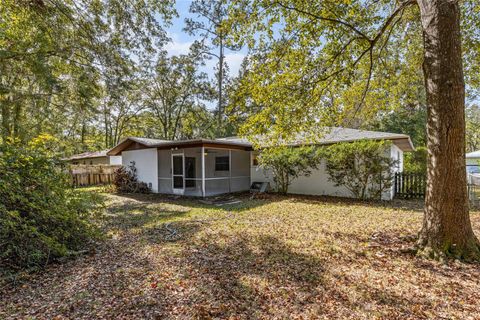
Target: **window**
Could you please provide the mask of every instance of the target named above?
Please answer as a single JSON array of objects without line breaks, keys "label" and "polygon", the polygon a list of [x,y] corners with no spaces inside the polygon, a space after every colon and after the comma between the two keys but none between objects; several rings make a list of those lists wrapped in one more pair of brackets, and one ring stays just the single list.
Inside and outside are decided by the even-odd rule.
[{"label": "window", "polygon": [[229,157],[227,156],[220,156],[215,158],[215,171],[229,171]]}]

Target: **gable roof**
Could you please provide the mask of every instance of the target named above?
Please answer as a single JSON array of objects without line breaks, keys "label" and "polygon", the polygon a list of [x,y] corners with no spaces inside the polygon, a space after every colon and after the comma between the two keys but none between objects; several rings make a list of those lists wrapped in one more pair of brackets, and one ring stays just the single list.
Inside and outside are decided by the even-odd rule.
[{"label": "gable roof", "polygon": [[[314,139],[310,139],[304,134],[299,134],[289,145],[295,146],[312,144],[321,145],[332,144],[342,142],[350,142],[358,140],[390,140],[403,151],[413,151],[414,147],[409,136],[404,134],[400,134],[384,132],[362,130],[336,127],[334,128],[327,128],[326,132],[318,135],[322,138]],[[139,148],[162,148],[189,147],[205,145],[213,146],[234,147],[240,147],[246,150],[251,150],[253,145],[248,139],[237,137],[230,137],[214,139],[167,140],[133,137],[127,137],[120,142],[117,146],[108,151],[107,155],[119,155],[124,150],[136,143]]]}]

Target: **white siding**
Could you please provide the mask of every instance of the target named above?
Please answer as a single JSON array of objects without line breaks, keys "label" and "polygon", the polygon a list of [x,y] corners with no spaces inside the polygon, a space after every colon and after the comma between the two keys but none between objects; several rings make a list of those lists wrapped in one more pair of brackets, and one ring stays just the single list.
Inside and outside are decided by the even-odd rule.
[{"label": "white siding", "polygon": [[[397,146],[394,144],[392,144],[390,150],[390,155],[392,159],[397,161],[397,165],[391,170],[394,172],[403,172],[404,155],[402,150]],[[394,186],[392,183],[392,186],[389,191],[384,192],[382,195],[382,200],[392,200],[394,196]]]},{"label": "white siding", "polygon": [[[316,195],[324,195],[344,197],[352,197],[351,193],[344,187],[335,187],[333,182],[328,181],[328,175],[325,171],[325,161],[322,161],[317,170],[313,170],[311,175],[307,177],[306,176],[302,176],[294,180],[289,187],[289,193],[295,194]],[[272,189],[276,189],[273,180],[273,175],[270,170],[264,170],[257,166],[251,166],[251,182],[269,182]]]},{"label": "white siding", "polygon": [[124,151],[122,153],[122,165],[128,167],[132,161],[134,161],[139,181],[141,181],[151,185],[152,189],[152,192],[158,192],[158,170],[157,153],[157,149],[153,148],[151,149],[147,149]]},{"label": "white siding", "polygon": [[109,156],[109,164],[112,165],[122,165],[122,157],[120,156]]},{"label": "white siding", "polygon": [[[333,182],[329,181],[329,177],[325,170],[325,161],[322,161],[317,170],[313,170],[310,176],[302,176],[294,180],[289,187],[289,193],[295,194],[318,195],[323,195],[345,197],[353,197],[350,191],[344,187],[336,187]],[[252,160],[255,155],[252,151],[251,168],[251,182],[269,182],[272,189],[275,188],[273,181],[273,174],[268,170],[263,170],[258,166],[254,166]],[[400,160],[397,168],[394,168],[395,171],[403,171],[403,151],[396,146],[392,144],[391,149],[386,151],[391,155],[392,158]],[[393,197],[393,186],[392,189],[386,192],[382,195],[382,199],[387,200],[391,200]]]}]

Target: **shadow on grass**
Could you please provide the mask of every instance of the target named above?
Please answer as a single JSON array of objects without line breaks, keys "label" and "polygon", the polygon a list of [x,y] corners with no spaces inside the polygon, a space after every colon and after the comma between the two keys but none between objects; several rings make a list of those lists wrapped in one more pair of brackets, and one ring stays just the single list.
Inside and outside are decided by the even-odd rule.
[{"label": "shadow on grass", "polygon": [[184,253],[181,265],[188,266],[195,269],[199,276],[195,280],[194,286],[195,290],[192,297],[197,317],[216,317],[225,318],[239,316],[250,318],[258,317],[262,307],[271,298],[270,294],[277,290],[276,294],[282,295],[299,307],[318,294],[318,290],[323,284],[324,262],[318,258],[313,256],[295,252],[287,245],[274,237],[264,235],[256,238],[249,238],[239,237],[224,245],[210,242],[199,245],[190,244]]},{"label": "shadow on grass", "polygon": [[412,199],[408,200],[400,199],[394,199],[390,201],[370,200],[363,200],[345,197],[323,196],[295,195],[280,196],[295,202],[306,204],[325,204],[343,206],[349,205],[382,208],[392,208],[404,211],[408,211],[423,212],[424,200],[422,199]]},{"label": "shadow on grass", "polygon": [[116,228],[122,230],[127,230],[135,228],[142,228],[150,224],[156,224],[172,220],[183,217],[189,213],[190,209],[184,209],[172,210],[171,208],[163,207],[160,203],[159,205],[151,206],[143,202],[137,202],[133,203],[129,202],[128,203],[118,204],[114,204],[108,207],[107,211],[105,228],[107,229]]},{"label": "shadow on grass", "polygon": [[[204,203],[202,202],[202,198],[196,197],[177,196],[162,194],[135,194],[132,193],[128,194],[115,194],[118,196],[139,202],[143,205],[165,203],[179,205],[192,208],[201,208],[218,211],[224,211],[241,212],[250,210],[257,207],[260,207],[271,202],[269,199],[251,199],[251,194],[247,193],[237,193],[229,195],[220,196],[218,197],[233,198],[231,199],[239,202],[235,203],[229,204],[228,203],[220,205]],[[207,200],[213,199],[217,197],[208,197]]]},{"label": "shadow on grass", "polygon": [[247,193],[232,194],[235,199],[240,201],[239,203],[228,205],[217,206],[213,204],[207,204],[200,202],[201,198],[176,196],[160,194],[119,194],[119,196],[147,203],[167,203],[178,204],[195,208],[206,208],[220,211],[225,210],[237,212],[247,211],[273,202],[288,201],[304,204],[315,204],[335,206],[361,206],[377,208],[396,209],[408,212],[414,211],[419,213],[423,212],[424,199],[412,199],[408,200],[400,199],[395,199],[391,201],[363,200],[344,197],[304,195],[299,195],[291,194],[285,195],[274,193],[265,194],[260,198],[251,199],[251,194]]}]

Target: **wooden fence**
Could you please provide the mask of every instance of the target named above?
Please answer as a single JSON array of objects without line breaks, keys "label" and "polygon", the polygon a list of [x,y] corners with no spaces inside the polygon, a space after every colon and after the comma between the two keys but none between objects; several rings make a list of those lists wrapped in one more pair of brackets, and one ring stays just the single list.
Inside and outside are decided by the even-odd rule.
[{"label": "wooden fence", "polygon": [[400,198],[421,198],[425,197],[426,183],[426,177],[424,174],[410,173],[395,173],[394,181],[394,185],[395,197]]},{"label": "wooden fence", "polygon": [[77,187],[80,186],[89,186],[107,184],[111,184],[114,179],[115,171],[122,166],[120,165],[76,165],[69,168],[69,172],[71,176],[73,186]]}]

